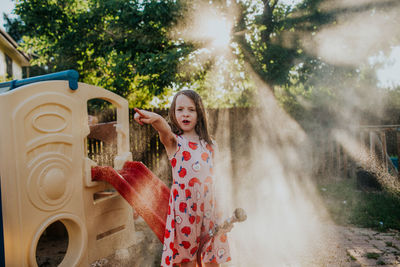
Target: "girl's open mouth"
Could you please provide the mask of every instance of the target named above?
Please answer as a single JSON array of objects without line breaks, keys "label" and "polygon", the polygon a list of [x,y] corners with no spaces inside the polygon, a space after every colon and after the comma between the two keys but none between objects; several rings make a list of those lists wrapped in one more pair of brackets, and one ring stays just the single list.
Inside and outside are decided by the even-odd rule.
[{"label": "girl's open mouth", "polygon": [[182,122],[185,124],[189,124],[191,122],[188,120],[183,120]]}]

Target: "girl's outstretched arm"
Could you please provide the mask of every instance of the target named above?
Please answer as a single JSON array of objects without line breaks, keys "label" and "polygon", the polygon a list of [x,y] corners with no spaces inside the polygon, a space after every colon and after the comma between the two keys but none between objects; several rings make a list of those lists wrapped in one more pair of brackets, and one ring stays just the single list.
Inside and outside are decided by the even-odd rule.
[{"label": "girl's outstretched arm", "polygon": [[154,129],[159,133],[160,139],[164,146],[166,150],[168,157],[172,156],[176,151],[177,140],[170,127],[166,120],[160,115],[156,113],[144,110],[140,110],[134,107],[135,112],[134,119],[137,122],[141,125],[146,124],[151,124]]}]

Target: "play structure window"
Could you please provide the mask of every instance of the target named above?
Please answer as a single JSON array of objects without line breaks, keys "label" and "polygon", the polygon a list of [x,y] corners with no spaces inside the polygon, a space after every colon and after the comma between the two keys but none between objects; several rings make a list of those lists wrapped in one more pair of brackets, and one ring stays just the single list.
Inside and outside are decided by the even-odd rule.
[{"label": "play structure window", "polygon": [[63,260],[65,256],[67,251],[69,238],[67,230],[64,224],[60,221],[55,221],[46,228],[42,234],[38,242],[36,249],[36,260],[38,266],[58,266]]},{"label": "play structure window", "polygon": [[101,99],[92,99],[88,101],[88,120],[90,129],[90,133],[87,138],[87,156],[99,165],[113,166],[113,160],[117,153],[117,134],[115,126],[116,124],[116,108],[110,103]]},{"label": "play structure window", "polygon": [[[115,126],[117,119],[116,109],[110,102],[100,99],[92,99],[88,101],[88,120],[90,132],[87,138],[87,154],[89,158],[101,166],[114,166],[114,159],[117,154],[117,134]],[[105,184],[105,188],[93,194],[94,203],[113,197],[117,195],[115,189]]]}]

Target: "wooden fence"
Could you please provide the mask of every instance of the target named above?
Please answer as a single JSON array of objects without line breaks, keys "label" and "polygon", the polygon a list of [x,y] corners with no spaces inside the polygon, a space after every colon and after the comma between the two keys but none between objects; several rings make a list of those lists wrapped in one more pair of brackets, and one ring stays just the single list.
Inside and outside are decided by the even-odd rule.
[{"label": "wooden fence", "polygon": [[[165,181],[169,180],[170,167],[165,150],[159,139],[158,133],[149,125],[140,125],[133,120],[134,111],[130,110],[129,116],[130,126],[130,147],[134,161],[141,161],[153,171],[158,176]],[[244,139],[250,136],[251,125],[245,108],[236,108],[234,109],[211,109],[207,110],[211,135],[215,137],[221,146],[222,141],[218,140],[229,136],[229,140],[224,142],[232,153],[243,156],[245,151],[239,152],[240,147],[243,146]],[[116,117],[116,113],[112,109],[98,114],[92,114],[99,118],[99,124],[93,126],[87,140],[87,146],[88,156],[99,165],[104,165],[113,166],[113,159],[116,154],[116,133],[114,127]],[[156,109],[151,110],[166,118],[168,115],[168,110],[164,109]],[[239,160],[238,157],[232,157],[232,166],[237,166],[234,162]],[[214,135],[219,131],[219,136]]]},{"label": "wooden fence", "polygon": [[[252,136],[253,127],[250,118],[252,109],[242,108],[233,108],[229,109],[207,109],[209,120],[210,132],[221,146],[227,147],[230,151],[232,172],[234,176],[242,166],[243,159],[251,152],[245,144]],[[133,121],[134,110],[130,110],[129,116],[130,124],[130,147],[134,161],[141,161],[153,171],[158,176],[168,184],[170,173],[170,166],[163,146],[160,142],[157,132],[149,125],[141,126]],[[324,175],[351,176],[356,164],[341,145],[323,134],[319,136],[313,136],[312,142],[319,152],[312,155],[315,164],[314,169],[318,175]],[[116,134],[114,126],[116,116],[115,111],[111,110],[94,115],[100,117],[99,125],[106,133],[99,134],[108,138],[96,138],[96,131],[95,127],[88,137],[88,156],[100,165],[113,165],[113,159],[116,154],[116,147],[115,140]],[[359,127],[360,142],[370,147],[370,153],[382,154],[382,161],[387,162],[388,154],[398,155],[400,151],[400,127],[396,126],[386,127]],[[163,109],[152,110],[166,118],[169,110]],[[370,137],[373,133],[377,133],[377,140]],[[380,147],[375,146],[379,138]]]}]

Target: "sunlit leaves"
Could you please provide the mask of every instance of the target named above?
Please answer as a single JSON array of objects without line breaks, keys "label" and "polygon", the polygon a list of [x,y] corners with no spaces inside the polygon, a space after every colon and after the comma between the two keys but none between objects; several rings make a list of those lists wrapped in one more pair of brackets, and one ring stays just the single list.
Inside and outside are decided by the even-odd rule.
[{"label": "sunlit leaves", "polygon": [[188,51],[182,43],[178,44],[168,37],[169,30],[181,16],[181,4],[177,1],[156,1],[92,0],[88,1],[78,0],[65,0],[61,1],[45,0],[23,0],[16,3],[15,13],[20,16],[23,36],[21,47],[34,56],[32,64],[45,67],[51,72],[67,69],[75,69],[79,72],[82,81],[109,89],[121,95],[144,105],[150,101],[154,95],[158,95],[169,89],[176,78],[179,61]]}]

